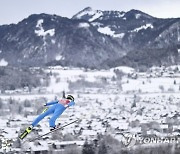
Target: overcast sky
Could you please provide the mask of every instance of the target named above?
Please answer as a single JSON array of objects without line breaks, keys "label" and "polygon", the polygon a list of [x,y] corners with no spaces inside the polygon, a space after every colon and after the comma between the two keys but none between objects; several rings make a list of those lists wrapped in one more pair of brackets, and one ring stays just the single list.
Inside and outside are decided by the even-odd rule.
[{"label": "overcast sky", "polygon": [[155,17],[167,18],[170,17],[180,17],[180,0],[0,0],[0,14],[1,16],[0,21],[0,25],[14,23],[16,23],[27,17],[32,14],[44,13],[53,14],[59,15],[65,17],[71,17],[78,12],[86,7],[90,6],[94,9],[105,10],[109,10],[128,11],[132,9],[137,9],[149,14]]}]

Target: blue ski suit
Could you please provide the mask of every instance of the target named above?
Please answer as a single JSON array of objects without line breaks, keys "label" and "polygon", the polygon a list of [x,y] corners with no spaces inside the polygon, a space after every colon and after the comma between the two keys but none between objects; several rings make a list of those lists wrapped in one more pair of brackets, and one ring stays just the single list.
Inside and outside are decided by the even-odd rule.
[{"label": "blue ski suit", "polygon": [[48,108],[45,112],[40,114],[33,122],[31,125],[34,127],[35,126],[45,117],[51,114],[53,114],[49,121],[49,125],[50,127],[54,127],[56,126],[55,123],[56,119],[64,112],[66,108],[70,106],[75,105],[75,102],[74,101],[70,101],[66,99],[63,100],[63,99],[59,101],[53,101],[48,103],[47,102],[45,106],[49,106],[52,105],[52,106]]}]

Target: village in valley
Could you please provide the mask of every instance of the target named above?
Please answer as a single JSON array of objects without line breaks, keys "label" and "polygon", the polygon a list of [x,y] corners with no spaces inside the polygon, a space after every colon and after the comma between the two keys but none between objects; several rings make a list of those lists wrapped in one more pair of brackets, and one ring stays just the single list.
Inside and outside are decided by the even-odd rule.
[{"label": "village in valley", "polygon": [[[93,70],[74,68],[65,68],[58,66],[52,67],[44,68],[44,72],[48,75],[48,82],[47,86],[43,86],[29,90],[28,86],[22,89],[6,90],[0,93],[0,120],[1,124],[0,131],[0,135],[3,143],[7,140],[12,140],[14,145],[5,147],[0,150],[0,152],[7,151],[22,151],[22,149],[27,152],[38,151],[49,151],[50,149],[54,149],[58,152],[63,150],[64,148],[75,144],[79,147],[82,147],[86,141],[96,141],[99,135],[110,135],[120,142],[123,140],[123,133],[127,133],[143,135],[155,135],[159,137],[164,136],[176,136],[180,135],[180,116],[179,112],[180,102],[180,66],[162,67],[153,67],[144,72],[139,71],[129,67],[119,67],[108,70]],[[72,94],[75,98],[76,105],[65,111],[57,121],[62,126],[67,124],[75,120],[79,119],[79,121],[68,126],[63,129],[39,139],[35,142],[32,142],[27,145],[23,145],[21,143],[17,138],[20,132],[25,128],[42,112],[44,103],[61,98],[64,92],[67,94]],[[42,121],[27,138],[34,138],[49,131],[48,120],[49,117],[45,117]],[[43,77],[41,83],[45,82]],[[31,68],[35,70],[40,68]],[[25,149],[21,148],[25,146]]]}]

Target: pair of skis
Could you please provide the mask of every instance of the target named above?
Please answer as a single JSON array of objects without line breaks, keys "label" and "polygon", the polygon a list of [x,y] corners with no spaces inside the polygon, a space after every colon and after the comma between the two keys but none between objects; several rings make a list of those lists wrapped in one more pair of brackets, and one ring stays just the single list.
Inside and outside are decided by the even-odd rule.
[{"label": "pair of skis", "polygon": [[[53,130],[46,133],[42,135],[40,135],[34,138],[29,140],[29,142],[31,142],[39,139],[49,134],[53,133],[58,130],[60,130],[67,126],[79,121],[79,119],[78,119],[76,120],[75,120],[71,122],[60,127],[56,128]],[[31,131],[30,129],[29,131],[29,126],[19,137],[22,141]]]}]

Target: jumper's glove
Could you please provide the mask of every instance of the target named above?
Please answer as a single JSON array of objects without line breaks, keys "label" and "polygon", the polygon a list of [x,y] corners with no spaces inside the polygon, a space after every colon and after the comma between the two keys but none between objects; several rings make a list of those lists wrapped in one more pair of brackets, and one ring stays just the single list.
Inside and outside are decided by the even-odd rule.
[{"label": "jumper's glove", "polygon": [[66,108],[68,108],[70,106],[66,104],[66,105],[63,106]]},{"label": "jumper's glove", "polygon": [[47,106],[46,102],[43,106]]}]

